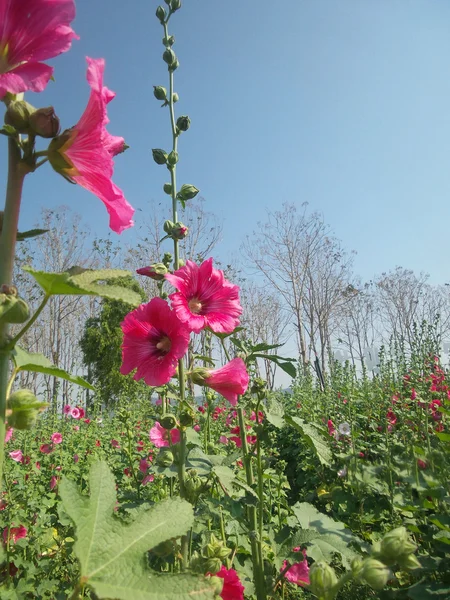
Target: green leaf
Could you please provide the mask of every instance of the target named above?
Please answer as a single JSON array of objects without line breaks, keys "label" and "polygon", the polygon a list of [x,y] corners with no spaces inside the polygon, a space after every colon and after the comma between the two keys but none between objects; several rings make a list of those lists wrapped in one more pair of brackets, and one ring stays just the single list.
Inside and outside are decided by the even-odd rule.
[{"label": "green leaf", "polygon": [[407,590],[407,597],[413,600],[437,600],[441,599],[444,600],[448,598],[450,593],[450,585],[443,583],[418,583],[412,587]]},{"label": "green leaf", "polygon": [[437,432],[436,435],[441,441],[449,442],[450,440],[450,433],[441,432]]},{"label": "green leaf", "polygon": [[74,551],[80,563],[82,578],[100,598],[113,598],[120,600],[212,600],[215,596],[207,579],[186,575],[174,576],[157,574],[146,567],[145,555],[147,551],[168,540],[179,537],[187,532],[193,523],[193,510],[190,504],[180,499],[171,499],[161,502],[150,508],[142,507],[134,511],[134,520],[130,523],[124,523],[113,514],[116,502],[115,481],[106,463],[98,462],[92,466],[89,477],[90,497],[81,495],[75,482],[64,478],[60,485],[60,493],[65,509],[75,524],[77,533]]},{"label": "green leaf", "polygon": [[297,361],[297,359],[285,358],[275,355],[255,353],[251,356],[255,358],[260,358],[274,362],[278,366],[285,372],[293,378],[295,378],[297,373],[296,368],[292,363]]},{"label": "green leaf", "polygon": [[43,355],[39,353],[28,353],[23,349],[16,345],[13,354],[13,358],[17,371],[27,371],[36,372],[49,375],[70,381],[73,383],[92,390],[95,388],[80,376],[72,375],[66,371],[54,365]]},{"label": "green leaf", "polygon": [[265,411],[265,415],[268,422],[272,424],[274,427],[281,428],[285,425],[284,416],[284,409],[281,403],[274,399],[270,399],[268,402],[268,405]]},{"label": "green leaf", "polygon": [[30,267],[24,266],[24,270],[31,274],[47,295],[90,295],[103,297],[124,302],[133,306],[138,306],[141,302],[140,295],[128,288],[117,285],[111,285],[99,282],[130,276],[130,272],[122,270],[95,270],[85,269],[81,267],[73,267],[68,271],[61,273],[50,273],[34,270]]},{"label": "green leaf", "polygon": [[308,443],[314,450],[321,464],[328,466],[331,464],[332,458],[332,453],[327,441],[313,426],[306,423],[301,419],[297,417],[286,416],[285,417],[285,421],[299,431],[304,437]]},{"label": "green leaf", "polygon": [[18,232],[17,235],[17,241],[21,241],[39,236],[44,234],[48,232],[50,230],[44,229],[34,229],[23,232]]}]

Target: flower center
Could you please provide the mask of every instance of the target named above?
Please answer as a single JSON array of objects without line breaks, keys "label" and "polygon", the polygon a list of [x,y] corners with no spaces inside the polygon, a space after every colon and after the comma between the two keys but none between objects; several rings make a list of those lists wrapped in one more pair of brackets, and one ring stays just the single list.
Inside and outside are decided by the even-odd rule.
[{"label": "flower center", "polygon": [[156,345],[156,347],[161,353],[165,355],[166,354],[170,351],[171,347],[171,341],[168,336],[163,336],[160,340]]},{"label": "flower center", "polygon": [[193,298],[189,301],[188,305],[191,312],[195,314],[199,314],[202,309],[202,304],[197,298]]}]

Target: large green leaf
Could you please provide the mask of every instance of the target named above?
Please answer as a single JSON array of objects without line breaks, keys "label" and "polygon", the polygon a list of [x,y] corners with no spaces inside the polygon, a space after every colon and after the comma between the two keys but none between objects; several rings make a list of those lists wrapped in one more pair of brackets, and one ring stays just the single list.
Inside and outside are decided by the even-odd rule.
[{"label": "large green leaf", "polygon": [[82,580],[92,587],[99,598],[113,598],[120,600],[213,600],[214,593],[207,579],[188,575],[160,575],[147,568],[144,560],[146,552],[167,540],[179,537],[187,532],[193,523],[193,510],[190,504],[180,499],[170,499],[159,503],[149,509],[144,507],[134,511],[134,520],[130,523],[125,523],[113,515],[116,502],[115,481],[109,468],[105,462],[97,462],[92,466],[89,477],[90,497],[81,495],[76,484],[64,478],[60,486],[60,494],[66,511],[75,523],[77,539],[73,549],[80,562]]},{"label": "large green leaf", "polygon": [[141,302],[140,295],[128,288],[117,285],[111,285],[104,283],[99,283],[123,277],[130,276],[130,272],[122,270],[92,270],[79,267],[74,267],[66,272],[60,273],[49,273],[35,270],[27,266],[23,269],[33,276],[42,289],[49,295],[91,295],[103,297],[124,302],[133,306],[138,306]]},{"label": "large green leaf", "polygon": [[80,377],[75,375],[72,375],[66,371],[54,365],[43,355],[39,353],[28,353],[23,349],[16,345],[13,354],[13,358],[17,371],[27,371],[36,372],[49,375],[70,381],[76,384],[89,389],[95,389],[87,381]]},{"label": "large green leaf", "polygon": [[42,229],[32,229],[34,230],[30,230],[23,232],[18,232],[17,235],[17,241],[24,241],[24,240],[33,238],[44,234],[48,232],[50,230]]},{"label": "large green leaf", "polygon": [[331,463],[332,459],[332,453],[327,441],[313,426],[306,423],[301,419],[297,417],[285,416],[285,421],[300,432],[308,443],[314,450],[320,462],[328,467]]}]

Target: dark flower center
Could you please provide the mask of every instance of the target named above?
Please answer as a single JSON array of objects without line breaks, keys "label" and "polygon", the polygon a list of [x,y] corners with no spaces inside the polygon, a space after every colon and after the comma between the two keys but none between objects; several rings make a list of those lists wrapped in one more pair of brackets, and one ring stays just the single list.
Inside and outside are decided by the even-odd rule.
[{"label": "dark flower center", "polygon": [[156,347],[160,352],[162,355],[166,355],[170,351],[171,347],[171,341],[168,336],[163,336],[156,345]]}]

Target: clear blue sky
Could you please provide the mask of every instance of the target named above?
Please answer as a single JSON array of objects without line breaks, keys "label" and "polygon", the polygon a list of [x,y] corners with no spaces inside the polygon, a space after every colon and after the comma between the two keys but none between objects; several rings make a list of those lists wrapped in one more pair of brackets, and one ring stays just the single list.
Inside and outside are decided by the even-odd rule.
[{"label": "clear blue sky", "polygon": [[[273,211],[285,202],[308,203],[321,212],[348,249],[356,249],[355,270],[365,279],[399,265],[431,273],[433,282],[450,281],[447,253],[450,221],[450,2],[446,0],[266,0],[253,1],[183,0],[183,9],[173,17],[172,29],[181,66],[175,74],[179,114],[189,114],[193,125],[180,141],[179,181],[192,183],[199,187],[209,209],[224,219],[224,240],[219,251],[224,258],[233,253],[269,207]],[[110,133],[124,136],[131,149],[116,159],[115,180],[136,210],[136,223],[147,210],[149,200],[167,201],[161,186],[167,178],[165,169],[152,163],[151,147],[169,147],[168,115],[152,96],[152,85],[167,83],[167,72],[162,61],[162,29],[154,15],[158,3],[152,0],[78,0],[74,27],[80,38],[69,52],[52,61],[56,79],[42,95],[29,94],[27,99],[37,106],[54,105],[64,127],[73,126],[84,109],[89,91],[85,78],[85,55],[107,59],[105,83],[118,94],[110,106]],[[46,167],[26,179],[21,229],[34,225],[42,206],[70,205],[89,221],[94,232],[104,237],[108,232],[106,211],[100,201],[86,191],[70,185]],[[130,244],[136,234],[131,229],[119,238]]]}]

